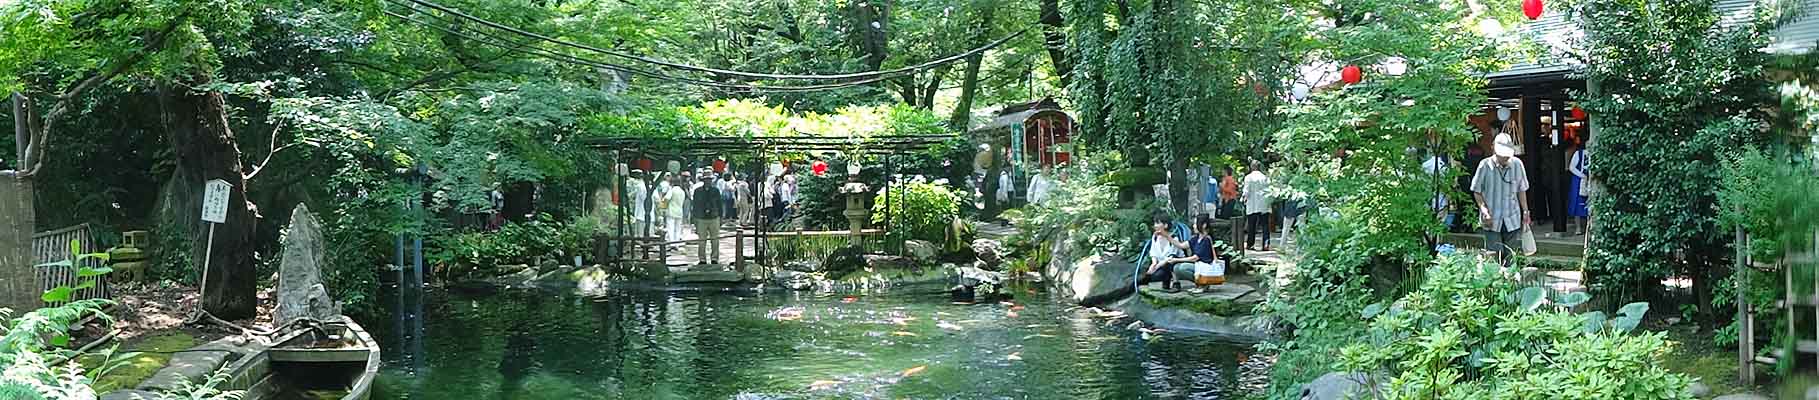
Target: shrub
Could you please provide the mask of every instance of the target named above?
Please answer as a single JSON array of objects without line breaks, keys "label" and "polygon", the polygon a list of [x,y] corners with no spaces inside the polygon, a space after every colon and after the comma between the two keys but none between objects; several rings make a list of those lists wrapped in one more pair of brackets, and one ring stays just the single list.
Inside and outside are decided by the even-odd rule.
[{"label": "shrub", "polygon": [[431,238],[431,249],[427,250],[426,258],[447,279],[466,279],[486,277],[496,274],[498,266],[516,264],[536,265],[546,261],[565,263],[573,256],[580,255],[586,258],[592,249],[593,237],[601,225],[592,218],[582,217],[567,223],[556,222],[551,216],[544,214],[530,221],[506,223],[498,231],[455,233]]},{"label": "shrub", "polygon": [[1668,349],[1664,333],[1626,334],[1640,322],[1648,304],[1632,302],[1611,319],[1596,311],[1576,315],[1568,310],[1589,300],[1589,295],[1574,292],[1550,300],[1542,287],[1519,288],[1510,271],[1476,256],[1453,255],[1440,258],[1425,272],[1426,279],[1417,290],[1392,303],[1370,305],[1361,315],[1370,320],[1366,334],[1340,351],[1340,369],[1366,373],[1382,384],[1379,399],[1485,398],[1546,399],[1686,399],[1691,379],[1660,366]]},{"label": "shrub", "polygon": [[[1150,214],[1142,211],[1124,212],[1119,209],[1117,199],[1118,189],[1106,179],[1099,179],[1121,164],[1118,156],[1109,154],[1087,155],[1060,169],[1057,175],[1068,177],[1058,180],[1050,199],[1045,203],[1023,208],[1020,212],[1004,214],[1006,218],[1016,225],[1025,236],[1022,240],[1039,246],[1063,232],[1068,232],[1071,248],[1086,251],[1094,249],[1132,255],[1138,252],[1143,240],[1147,238]],[[1151,209],[1155,203],[1151,201],[1137,205],[1138,210]]]},{"label": "shrub", "polygon": [[942,242],[946,235],[946,231],[952,221],[958,216],[959,208],[956,197],[952,191],[945,186],[933,183],[916,181],[891,192],[888,199],[881,190],[873,202],[872,224],[881,224],[892,220],[896,224],[890,227],[891,235],[906,239],[923,240],[935,243]]}]

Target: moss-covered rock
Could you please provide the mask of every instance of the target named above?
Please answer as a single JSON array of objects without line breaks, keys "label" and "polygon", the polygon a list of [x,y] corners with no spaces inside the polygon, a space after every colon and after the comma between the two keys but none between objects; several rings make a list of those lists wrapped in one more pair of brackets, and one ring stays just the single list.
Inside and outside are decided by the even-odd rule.
[{"label": "moss-covered rock", "polygon": [[1147,287],[1140,292],[1142,300],[1157,308],[1170,309],[1179,309],[1201,313],[1226,317],[1251,315],[1262,298],[1252,286],[1240,284],[1208,286],[1205,293],[1194,293],[1187,291],[1169,292]]}]

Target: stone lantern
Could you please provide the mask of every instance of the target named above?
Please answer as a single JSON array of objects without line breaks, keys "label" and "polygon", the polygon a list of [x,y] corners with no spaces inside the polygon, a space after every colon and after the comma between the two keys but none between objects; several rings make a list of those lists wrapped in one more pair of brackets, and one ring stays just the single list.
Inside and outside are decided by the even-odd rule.
[{"label": "stone lantern", "polygon": [[846,198],[846,208],[842,214],[849,220],[850,236],[850,244],[857,246],[861,244],[861,233],[870,215],[869,209],[866,205],[866,200],[869,193],[869,187],[863,183],[858,181],[859,177],[856,171],[849,170],[848,183],[841,186],[840,191]]}]

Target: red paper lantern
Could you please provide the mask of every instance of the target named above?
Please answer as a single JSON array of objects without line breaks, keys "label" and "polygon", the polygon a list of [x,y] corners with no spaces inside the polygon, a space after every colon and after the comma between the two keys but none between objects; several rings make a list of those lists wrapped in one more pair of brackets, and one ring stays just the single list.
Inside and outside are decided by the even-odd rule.
[{"label": "red paper lantern", "polygon": [[713,160],[713,168],[716,173],[723,173],[726,171],[727,163],[725,160],[719,159]]},{"label": "red paper lantern", "polygon": [[1348,65],[1342,69],[1342,81],[1348,84],[1356,84],[1362,81],[1362,69],[1355,65]]},{"label": "red paper lantern", "polygon": [[652,171],[653,164],[653,160],[646,158],[640,158],[636,160],[637,168],[644,171]]},{"label": "red paper lantern", "polygon": [[1580,107],[1574,107],[1571,112],[1572,117],[1577,120],[1586,120],[1587,118],[1586,112]]},{"label": "red paper lantern", "polygon": [[1525,16],[1531,20],[1536,20],[1543,14],[1544,8],[1542,0],[1525,0],[1523,3],[1523,11]]},{"label": "red paper lantern", "polygon": [[820,161],[816,161],[812,166],[812,172],[817,176],[824,176],[828,169],[828,165],[824,162]]}]

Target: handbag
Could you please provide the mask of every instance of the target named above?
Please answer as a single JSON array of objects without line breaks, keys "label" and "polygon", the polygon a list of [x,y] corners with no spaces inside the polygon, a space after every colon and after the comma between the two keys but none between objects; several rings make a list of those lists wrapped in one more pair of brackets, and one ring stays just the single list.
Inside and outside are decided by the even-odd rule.
[{"label": "handbag", "polygon": [[1196,285],[1204,286],[1209,285],[1219,285],[1225,283],[1225,265],[1224,261],[1215,261],[1211,263],[1203,262],[1197,262],[1194,264],[1195,280]]},{"label": "handbag", "polygon": [[1532,256],[1538,251],[1537,246],[1531,227],[1525,226],[1520,234],[1520,238],[1522,249],[1522,254],[1525,256]]}]

